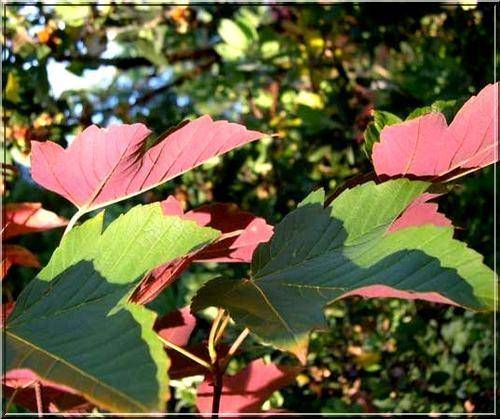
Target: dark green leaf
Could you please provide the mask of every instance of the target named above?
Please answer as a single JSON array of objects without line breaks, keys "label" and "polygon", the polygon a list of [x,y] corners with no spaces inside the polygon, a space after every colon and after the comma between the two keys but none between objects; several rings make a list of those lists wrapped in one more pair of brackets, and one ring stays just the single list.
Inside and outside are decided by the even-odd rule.
[{"label": "dark green leaf", "polygon": [[[353,294],[382,297],[420,298],[452,303],[476,310],[493,309],[493,272],[483,264],[481,256],[453,238],[453,228],[428,225],[405,228],[388,234],[388,229],[410,203],[428,189],[429,183],[400,179],[377,185],[370,182],[345,191],[329,206],[324,209],[322,193],[316,191],[278,225],[271,241],[260,246],[253,255],[251,279],[236,280],[225,278],[214,279],[204,286],[193,300],[193,308],[197,310],[210,306],[227,308],[236,322],[248,327],[265,341],[281,349],[291,351],[304,361],[310,329],[325,327],[323,308],[328,303]],[[369,286],[382,286],[375,290]]]},{"label": "dark green leaf", "polygon": [[6,327],[5,370],[25,368],[32,370],[43,379],[73,388],[92,402],[105,409],[116,412],[149,412],[162,411],[168,396],[167,358],[162,345],[152,330],[156,315],[148,309],[126,301],[143,274],[158,265],[172,260],[210,242],[218,235],[217,231],[177,217],[164,217],[159,203],[146,206],[137,206],[111,224],[102,232],[103,213],[72,230],[62,241],[49,263],[22,292]]}]

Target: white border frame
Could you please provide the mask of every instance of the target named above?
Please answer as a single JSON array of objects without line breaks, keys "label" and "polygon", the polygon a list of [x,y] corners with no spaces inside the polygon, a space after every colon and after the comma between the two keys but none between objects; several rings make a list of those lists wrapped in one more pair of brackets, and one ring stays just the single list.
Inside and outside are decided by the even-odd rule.
[{"label": "white border frame", "polygon": [[[461,416],[496,416],[497,410],[497,322],[498,303],[498,282],[494,280],[494,293],[497,297],[495,301],[493,341],[494,353],[494,408],[492,413],[438,413],[434,412],[422,413],[391,413],[387,412],[371,413],[297,413],[292,412],[280,413],[272,413],[272,416],[387,416],[425,416],[434,415]],[[190,416],[211,417],[211,414],[191,413],[166,413],[100,413],[96,414],[88,413],[43,413],[42,416],[96,417],[102,416],[141,417]],[[380,0],[376,1],[368,0],[352,1],[354,0],[322,1],[311,0],[293,1],[233,0],[232,4],[264,4],[322,4],[363,3],[392,3],[392,0]],[[494,198],[493,209],[494,213],[493,240],[493,270],[495,276],[497,271],[497,162],[493,164],[494,170]],[[159,0],[151,0],[133,1],[123,0],[122,5],[141,3],[154,5],[167,4],[175,5],[226,4],[232,2],[202,0],[194,1],[175,1],[170,2]],[[454,0],[405,0],[404,3],[438,3],[460,5],[483,3],[498,3],[497,0],[462,1]],[[493,57],[493,83],[497,82],[497,22],[498,4],[494,4],[493,9],[494,46]],[[41,0],[42,3],[65,5],[85,4],[108,5],[110,1],[97,0],[93,1],[77,0],[72,2],[67,0],[57,0],[51,1]],[[30,0],[26,1],[0,0],[1,16],[3,20],[5,7],[9,4],[35,5],[41,1]],[[269,413],[218,413],[219,417],[269,416]],[[7,413],[2,411],[2,415],[9,417],[17,416],[38,417],[38,413]],[[497,113],[494,125],[494,136],[498,137],[499,122]],[[2,92],[0,104],[3,113],[3,81],[0,79],[0,85]],[[2,143],[5,140],[5,128],[1,120]],[[498,94],[495,98],[494,109],[498,109]],[[3,349],[3,331],[0,340],[2,351]],[[495,147],[495,155],[497,158],[499,152],[498,147]],[[2,354],[1,368],[3,376],[3,356]],[[4,32],[4,24],[2,19],[2,35]],[[3,196],[0,196],[0,204],[3,204]],[[0,245],[0,258],[3,250]],[[0,393],[3,398],[3,389],[0,389]],[[1,48],[3,57],[3,44]],[[3,162],[5,156],[1,156]]]}]

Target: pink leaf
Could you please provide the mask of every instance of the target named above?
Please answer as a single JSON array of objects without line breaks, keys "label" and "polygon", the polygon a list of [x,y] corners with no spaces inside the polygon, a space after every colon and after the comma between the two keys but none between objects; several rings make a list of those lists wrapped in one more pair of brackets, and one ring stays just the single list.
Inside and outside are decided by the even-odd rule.
[{"label": "pink leaf", "polygon": [[7,372],[3,378],[3,386],[4,396],[8,399],[14,395],[13,402],[31,411],[36,412],[37,407],[34,383],[39,383],[42,402],[43,412],[87,412],[92,409],[92,405],[72,389],[68,387],[45,380],[40,380],[38,376],[30,370],[26,369],[15,369]]},{"label": "pink leaf", "polygon": [[261,243],[268,241],[273,233],[273,228],[263,219],[241,210],[233,204],[218,204],[206,205],[184,214],[181,204],[175,197],[170,196],[161,203],[165,215],[178,216],[196,222],[202,226],[209,226],[223,232],[221,239],[200,251],[181,259],[169,263],[156,268],[146,275],[132,297],[132,301],[143,304],[151,301],[177,278],[194,262],[231,262],[250,263],[255,248]]},{"label": "pink leaf", "polygon": [[495,117],[498,113],[498,83],[484,87],[479,94],[470,98],[456,115],[448,127],[445,118],[441,113],[432,113],[398,124],[385,127],[380,134],[381,142],[374,144],[372,157],[376,173],[380,176],[391,177],[410,175],[420,177],[447,178],[473,171],[498,161],[498,137],[495,138],[494,125]]},{"label": "pink leaf", "polygon": [[[429,224],[439,226],[452,226],[451,222],[445,215],[438,212],[438,204],[430,202],[428,202],[440,196],[440,194],[424,193],[413,201],[400,216],[389,228],[387,232],[391,233],[405,228]],[[384,285],[372,285],[355,290],[342,296],[342,298],[353,296],[361,296],[367,298],[396,298],[410,300],[424,300],[438,303],[442,303],[456,305],[455,303],[439,294],[434,292],[410,292],[398,290]]]},{"label": "pink leaf", "polygon": [[196,319],[190,312],[190,307],[184,307],[184,308],[172,311],[172,312],[158,319],[155,324],[154,328],[159,335],[164,339],[181,347],[187,345],[191,334],[196,325]]},{"label": "pink leaf", "polygon": [[40,267],[40,263],[38,259],[34,254],[24,247],[18,245],[4,244],[2,251],[2,275],[1,279],[3,279],[12,265],[17,265],[38,268]]},{"label": "pink leaf", "polygon": [[222,232],[223,236],[230,236],[215,243],[205,248],[200,252],[196,254],[195,261],[225,262],[251,262],[252,255],[255,249],[260,243],[268,241],[273,233],[273,229],[263,218],[257,217],[250,213],[240,210],[235,204],[224,204],[220,203],[202,206],[183,215],[181,203],[171,196],[161,203],[165,215],[177,215],[196,222],[201,226],[209,226]]},{"label": "pink leaf", "polygon": [[[220,403],[220,413],[260,413],[262,404],[276,391],[285,386],[291,384],[298,373],[300,369],[295,367],[285,367],[272,364],[264,364],[261,358],[251,362],[245,369],[233,376],[224,376],[223,383],[222,395]],[[209,376],[198,388],[196,405],[200,413],[211,413],[213,393],[213,382]]]},{"label": "pink leaf", "polygon": [[104,129],[93,125],[87,128],[75,138],[66,150],[54,142],[32,142],[32,151],[31,162],[33,179],[41,185],[65,197],[83,211],[89,211],[143,192],[169,180],[203,163],[211,158],[263,137],[263,133],[247,130],[244,126],[224,121],[213,121],[210,116],[205,115],[171,132],[150,149],[146,150],[146,138],[152,133],[144,124],[122,125],[112,125]]},{"label": "pink leaf", "polygon": [[41,203],[26,202],[22,203],[10,203],[5,205],[5,211],[3,221],[3,241],[13,237],[34,232],[40,232],[67,225],[67,220],[50,211],[43,209]]},{"label": "pink leaf", "polygon": [[173,261],[167,264],[162,265],[154,269],[144,276],[131,298],[131,301],[140,304],[146,304],[154,300],[162,291],[173,283],[190,265],[193,261],[193,256],[187,256],[187,257]]},{"label": "pink leaf", "polygon": [[427,202],[438,197],[439,194],[424,193],[413,201],[400,216],[400,217],[395,220],[388,230],[388,233],[396,231],[405,228],[429,224],[439,226],[445,226],[447,227],[452,226],[452,222],[443,214],[438,212],[438,203]]},{"label": "pink leaf", "polygon": [[[440,194],[424,193],[413,201],[406,209],[403,213],[388,229],[388,234],[405,228],[429,224],[439,226],[452,226],[451,222],[445,215],[438,212],[438,204],[430,202],[428,202],[440,196]],[[368,298],[396,298],[410,300],[424,300],[439,303],[458,305],[452,301],[435,292],[410,292],[398,290],[384,285],[372,285],[355,290],[350,293],[343,295],[343,298],[351,296],[360,296]]]},{"label": "pink leaf", "polygon": [[372,285],[357,289],[343,295],[342,298],[353,296],[360,296],[368,298],[395,298],[409,300],[423,300],[432,302],[458,306],[459,305],[436,292],[412,292],[399,290],[383,285]]}]

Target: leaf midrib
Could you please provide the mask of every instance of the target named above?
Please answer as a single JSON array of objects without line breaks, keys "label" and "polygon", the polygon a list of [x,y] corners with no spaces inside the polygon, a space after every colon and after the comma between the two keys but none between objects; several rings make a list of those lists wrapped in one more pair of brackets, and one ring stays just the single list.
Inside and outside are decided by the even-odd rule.
[{"label": "leaf midrib", "polygon": [[[58,362],[62,363],[70,369],[87,378],[96,384],[106,388],[111,392],[123,399],[128,403],[134,405],[144,412],[148,411],[147,406],[133,399],[129,396],[106,383],[99,380],[95,377],[87,373],[68,361],[38,346],[7,329],[5,329],[5,334],[13,339],[18,341],[27,346],[33,351],[38,351],[53,359],[54,359],[54,364]],[[85,398],[99,405],[104,406],[106,405],[112,408],[106,401],[100,400],[90,395],[87,395],[82,389],[77,391],[81,391]],[[47,379],[51,380],[48,376]],[[67,384],[61,383],[63,385]]]},{"label": "leaf midrib", "polygon": [[300,346],[300,342],[297,340],[296,335],[292,328],[290,326],[280,314],[278,310],[274,306],[271,302],[266,294],[253,280],[248,280],[255,288],[259,293],[264,301],[269,307],[279,321],[285,328],[290,334],[297,345]]},{"label": "leaf midrib", "polygon": [[[389,225],[395,220],[392,220],[389,224],[385,223],[374,227],[372,230],[361,235],[352,243],[347,243],[343,242],[334,248],[328,249],[318,255],[299,260],[297,263],[290,263],[284,268],[265,273],[264,275],[254,274],[252,280],[256,282],[264,280],[271,276],[294,269],[302,267],[313,260],[326,255],[326,254],[341,253],[343,249],[358,247],[363,247],[368,244],[375,241],[371,234],[376,230]],[[273,260],[277,258],[282,253],[287,250],[286,245],[274,257],[270,258],[263,268],[269,264]],[[359,242],[367,236],[370,236],[368,240]],[[372,246],[367,251],[371,250]]]}]

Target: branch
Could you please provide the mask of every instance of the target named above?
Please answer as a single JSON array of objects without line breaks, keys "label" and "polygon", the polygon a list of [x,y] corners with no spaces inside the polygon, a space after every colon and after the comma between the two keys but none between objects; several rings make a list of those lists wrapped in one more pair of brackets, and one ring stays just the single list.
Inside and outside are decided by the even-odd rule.
[{"label": "branch", "polygon": [[[217,60],[214,59],[200,64],[194,69],[181,75],[171,82],[164,85],[156,89],[151,90],[145,93],[136,100],[130,107],[132,108],[139,105],[144,105],[155,97],[165,92],[167,92],[172,88],[176,86],[182,85],[185,81],[192,80],[211,67]],[[116,107],[107,107],[109,108],[94,109],[93,112],[95,113],[97,112],[101,113],[114,112],[116,109]]]},{"label": "branch", "polygon": [[[104,58],[99,56],[87,55],[57,54],[54,54],[50,56],[57,61],[65,61],[76,62],[84,64],[101,65],[111,65],[123,70],[134,68],[140,66],[153,66],[152,62],[146,58],[142,57],[124,57]],[[216,60],[219,57],[213,48],[205,48],[198,50],[191,50],[174,52],[164,55],[169,63],[191,60],[195,60],[208,57]]]},{"label": "branch", "polygon": [[183,84],[185,81],[193,79],[198,76],[204,71],[211,67],[217,60],[208,60],[207,62],[199,64],[196,68],[191,71],[185,73],[173,81],[165,85],[153,90],[149,91],[139,98],[136,101],[132,106],[133,107],[139,105],[144,104],[148,102],[154,97],[159,94],[165,92],[169,90],[173,87]]},{"label": "branch", "polygon": [[218,361],[214,364],[213,381],[214,379],[213,386],[214,386],[212,404],[212,419],[219,419],[220,402],[222,394],[223,384],[223,371],[219,367]]}]

